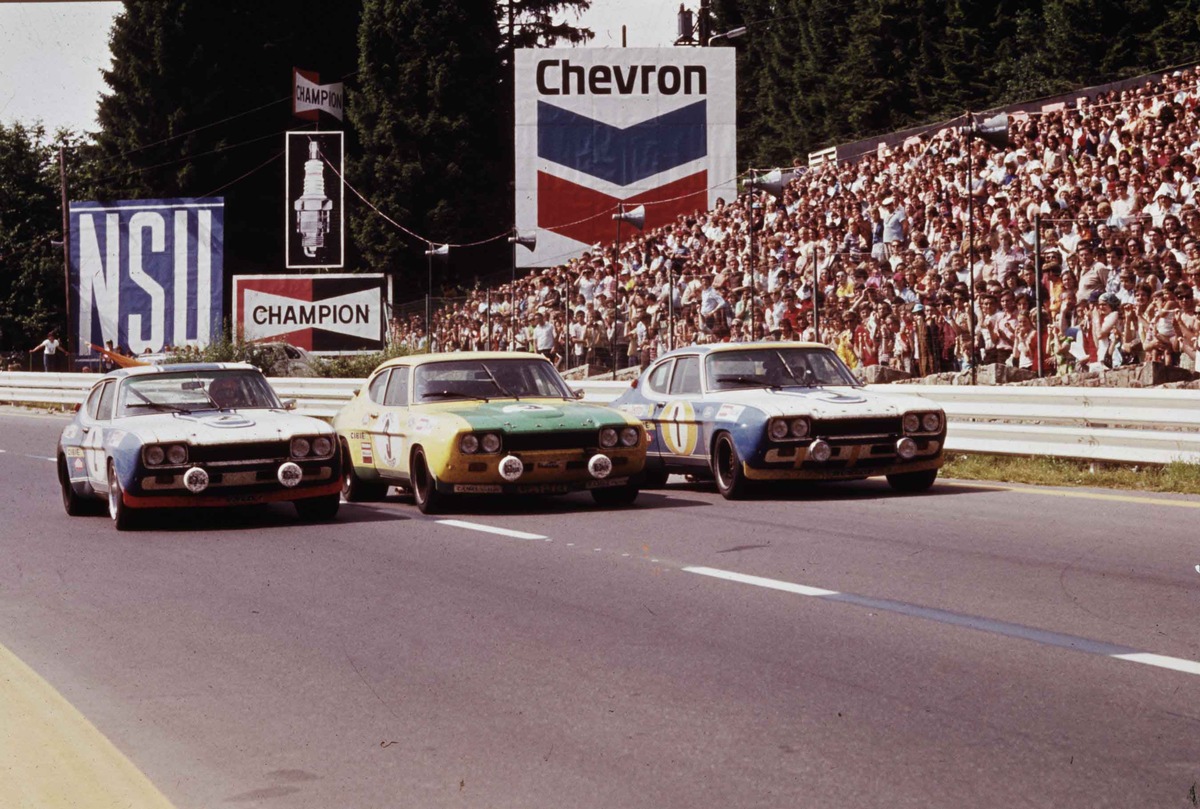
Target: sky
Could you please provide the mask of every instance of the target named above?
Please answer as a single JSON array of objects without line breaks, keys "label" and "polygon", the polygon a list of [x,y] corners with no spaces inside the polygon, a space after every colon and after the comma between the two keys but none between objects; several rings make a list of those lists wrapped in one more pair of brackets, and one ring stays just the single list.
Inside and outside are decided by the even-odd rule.
[{"label": "sky", "polygon": [[[0,124],[41,122],[52,131],[62,126],[78,131],[95,131],[97,101],[106,88],[100,72],[109,67],[108,33],[113,19],[121,9],[121,2],[19,2],[0,0]],[[595,0],[580,22],[597,34],[590,47],[621,47],[621,26],[626,24],[628,47],[670,47],[675,37],[679,0]],[[289,82],[291,77],[282,77],[281,84]]]}]

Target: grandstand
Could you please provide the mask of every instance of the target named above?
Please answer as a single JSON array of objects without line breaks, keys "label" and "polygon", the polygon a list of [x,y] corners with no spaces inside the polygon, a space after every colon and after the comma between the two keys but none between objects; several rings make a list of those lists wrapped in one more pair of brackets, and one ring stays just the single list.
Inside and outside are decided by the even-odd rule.
[{"label": "grandstand", "polygon": [[[813,160],[777,199],[760,191],[677,220],[615,247],[603,244],[565,264],[484,289],[435,310],[431,340],[435,349],[539,349],[551,355],[563,369],[586,365],[594,372],[645,365],[670,347],[720,341],[792,339],[820,340],[835,348],[851,367],[883,366],[914,377],[998,363],[1030,369],[1041,367],[1047,374],[1155,362],[1194,368],[1198,332],[1194,290],[1200,283],[1200,73],[1191,68],[1037,107],[1024,105],[1011,116],[1008,147],[1000,150],[977,138],[969,142],[956,122],[887,141],[853,160]],[[420,313],[393,319],[391,340],[419,351],[427,340]],[[968,207],[974,208],[973,236],[968,223]]]}]

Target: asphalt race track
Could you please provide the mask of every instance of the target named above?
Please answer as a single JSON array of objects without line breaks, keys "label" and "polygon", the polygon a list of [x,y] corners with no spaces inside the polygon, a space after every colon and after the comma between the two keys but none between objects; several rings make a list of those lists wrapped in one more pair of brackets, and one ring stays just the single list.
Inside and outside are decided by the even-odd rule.
[{"label": "asphalt race track", "polygon": [[[710,486],[677,483],[623,510],[598,511],[586,495],[486,503],[446,518],[423,517],[404,495],[371,505],[345,505],[334,525],[301,525],[290,508],[160,514],[142,531],[117,534],[106,517],[68,518],[61,508],[52,458],[64,419],[5,411],[0,417],[0,645],[79,712],[93,731],[177,809],[228,807],[604,807],[1186,807],[1200,789],[1200,498],[941,482],[927,495],[895,496],[882,481],[823,486],[727,504]],[[27,797],[54,769],[55,746],[24,743],[48,721],[26,711],[24,723],[0,727],[0,806],[72,806]],[[14,664],[0,667],[0,700],[15,688]]]}]

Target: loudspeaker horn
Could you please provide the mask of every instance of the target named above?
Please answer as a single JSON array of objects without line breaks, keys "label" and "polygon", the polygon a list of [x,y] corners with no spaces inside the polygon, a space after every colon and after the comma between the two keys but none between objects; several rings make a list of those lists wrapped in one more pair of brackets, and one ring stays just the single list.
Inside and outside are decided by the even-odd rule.
[{"label": "loudspeaker horn", "polygon": [[781,196],[783,188],[795,179],[799,174],[794,170],[784,170],[776,169],[769,172],[756,180],[755,187],[765,191],[773,197],[777,197]]},{"label": "loudspeaker horn", "polygon": [[514,229],[514,234],[508,238],[508,243],[519,245],[526,248],[532,252],[536,249],[536,231],[526,233],[522,233]]},{"label": "loudspeaker horn", "polygon": [[449,244],[436,245],[430,242],[430,248],[423,253],[428,256],[444,256],[448,255],[449,249]]},{"label": "loudspeaker horn", "polygon": [[1005,113],[1000,113],[990,118],[975,123],[975,135],[998,149],[1006,149],[1009,145],[1009,116]]},{"label": "loudspeaker horn", "polygon": [[611,215],[614,220],[625,222],[632,225],[640,230],[644,228],[645,220],[645,205],[639,205],[633,208],[627,209],[622,205],[621,213]]}]

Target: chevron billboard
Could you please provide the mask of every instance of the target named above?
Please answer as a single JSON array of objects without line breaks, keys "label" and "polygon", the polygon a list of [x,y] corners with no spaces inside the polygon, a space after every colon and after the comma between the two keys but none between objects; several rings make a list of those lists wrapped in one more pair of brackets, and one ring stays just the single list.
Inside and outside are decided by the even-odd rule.
[{"label": "chevron billboard", "polygon": [[519,231],[537,231],[537,251],[518,250],[519,266],[547,266],[561,263],[597,243],[611,244],[616,234],[612,216],[619,203],[645,204],[647,230],[674,221],[678,215],[712,207],[720,196],[731,200],[736,194],[736,113],[734,49],[730,48],[663,48],[597,49],[525,49],[516,51],[515,109],[516,113],[516,218]]},{"label": "chevron billboard", "polygon": [[247,275],[233,277],[234,333],[246,341],[284,341],[316,354],[381,351],[384,347],[385,321],[384,304],[390,300],[390,278],[382,274],[324,274],[320,275]]}]

